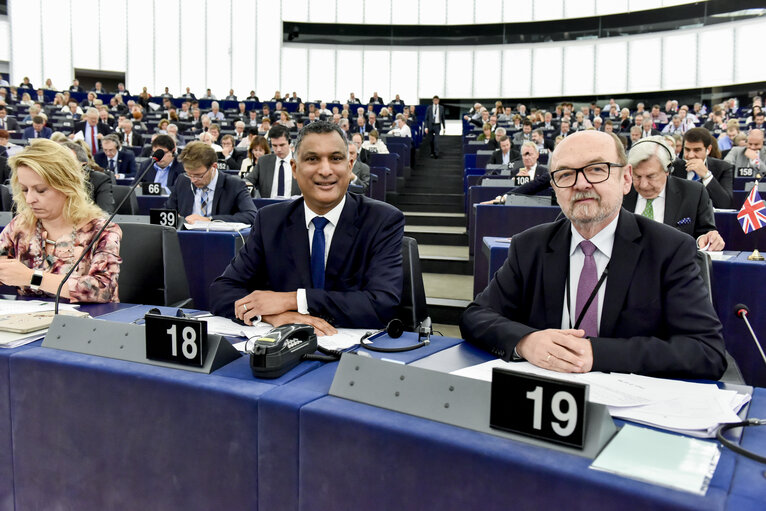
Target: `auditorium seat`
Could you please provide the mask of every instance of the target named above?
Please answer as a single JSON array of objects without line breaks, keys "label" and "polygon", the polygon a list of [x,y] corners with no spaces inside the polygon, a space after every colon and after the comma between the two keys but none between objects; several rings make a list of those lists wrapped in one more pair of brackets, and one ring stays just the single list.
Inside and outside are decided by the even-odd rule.
[{"label": "auditorium seat", "polygon": [[135,191],[132,191],[130,186],[122,185],[112,185],[115,206],[119,205],[125,196],[130,193],[129,199],[117,210],[117,214],[124,215],[139,215],[139,206]]},{"label": "auditorium seat", "polygon": [[193,306],[183,261],[177,231],[170,227],[149,224],[123,223],[119,225],[123,233],[120,252],[122,259],[119,280],[119,297],[121,302],[178,307],[189,307]]},{"label": "auditorium seat", "polygon": [[399,318],[403,321],[406,331],[416,331],[418,326],[428,317],[426,298],[421,268],[417,241],[411,237],[403,236],[402,241],[402,259],[403,278],[402,297],[399,309]]}]

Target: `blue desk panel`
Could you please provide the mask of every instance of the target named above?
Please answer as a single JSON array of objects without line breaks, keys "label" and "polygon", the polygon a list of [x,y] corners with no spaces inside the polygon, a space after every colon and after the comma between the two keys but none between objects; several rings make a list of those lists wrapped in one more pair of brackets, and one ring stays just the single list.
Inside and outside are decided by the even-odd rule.
[{"label": "blue desk panel", "polygon": [[[267,431],[272,433],[259,435],[259,501],[261,509],[299,509],[299,442],[295,442],[300,437],[300,407],[328,395],[338,363],[331,363],[304,375],[289,384],[274,388],[263,395],[259,401],[259,427],[261,431]],[[432,342],[428,346],[407,352],[383,354],[360,349],[376,358],[384,358],[408,363],[418,360],[456,345],[461,340],[441,337],[432,337]],[[375,343],[385,347],[402,346],[416,343],[416,334],[406,333],[398,340],[385,338],[377,339]],[[322,440],[331,444],[345,441],[341,438],[333,435]],[[326,466],[323,470],[331,472],[334,467]],[[303,497],[302,505],[307,505]],[[315,509],[329,509],[320,507]]]},{"label": "blue desk panel", "polygon": [[[0,511],[14,510],[14,485],[11,416],[10,411],[10,375],[9,360],[12,356],[40,346],[41,341],[36,341],[27,345],[11,349],[0,349]],[[83,304],[80,308],[95,317],[112,311],[132,308],[133,304]]]},{"label": "blue desk panel", "polygon": [[[733,453],[724,451],[706,496],[702,497],[659,487],[588,469],[591,460],[566,454],[330,396],[310,402],[300,410],[300,509],[438,509],[443,510],[484,509],[569,509],[590,511],[603,509],[672,510],[719,510],[725,507],[737,461]],[[750,491],[761,498],[760,506],[739,509],[761,509],[766,490],[762,483]],[[744,481],[755,475],[749,471],[734,481]],[[759,401],[765,401],[764,391],[759,389]]]}]

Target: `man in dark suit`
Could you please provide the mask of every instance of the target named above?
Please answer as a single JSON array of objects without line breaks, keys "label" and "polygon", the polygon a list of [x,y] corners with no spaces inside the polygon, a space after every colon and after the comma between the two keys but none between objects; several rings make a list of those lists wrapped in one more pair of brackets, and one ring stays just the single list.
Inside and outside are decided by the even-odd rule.
[{"label": "man in dark suit", "polygon": [[268,137],[272,147],[272,153],[260,157],[253,170],[243,178],[252,184],[262,198],[286,197],[300,195],[301,191],[296,180],[291,176],[290,163],[293,157],[290,151],[290,139],[289,130],[281,125],[276,125],[269,130]]},{"label": "man in dark suit", "polygon": [[516,188],[512,189],[507,193],[497,197],[493,200],[483,202],[483,204],[505,204],[508,193],[513,192],[514,195],[534,195],[550,186],[550,176],[548,168],[538,164],[539,154],[536,144],[530,141],[523,144],[521,148],[521,164],[517,166],[518,160],[511,163],[510,169],[510,176],[515,179]]},{"label": "man in dark suit", "polygon": [[188,144],[178,157],[186,172],[178,178],[165,207],[177,211],[188,223],[207,222],[214,220],[252,224],[256,215],[256,209],[244,182],[237,177],[217,171],[217,156],[213,148],[202,142],[195,141]]},{"label": "man in dark suit", "polygon": [[501,148],[493,152],[488,163],[496,165],[503,164],[509,165],[514,161],[520,158],[520,153],[512,148],[511,139],[506,135],[499,136],[498,142]]},{"label": "man in dark suit", "polygon": [[614,371],[672,377],[718,379],[727,367],[721,327],[694,259],[697,248],[690,237],[664,225],[621,209],[622,198],[631,188],[631,170],[621,142],[612,134],[587,130],[570,135],[554,150],[551,172],[554,189],[566,219],[538,226],[513,237],[508,258],[486,289],[467,308],[460,321],[462,336],[505,360],[526,360],[537,366],[562,372]]},{"label": "man in dark suit", "polygon": [[84,92],[84,89],[80,86],[79,81],[80,80],[74,79],[72,84],[69,88],[70,93],[71,92]]},{"label": "man in dark suit", "polygon": [[370,184],[371,174],[369,165],[361,162],[358,157],[358,149],[356,143],[349,143],[348,148],[349,158],[352,163],[352,180],[348,190],[353,193],[358,193],[365,194],[369,188]]},{"label": "man in dark suit", "polygon": [[673,175],[680,178],[701,181],[706,188],[715,208],[720,208],[724,209],[732,207],[734,170],[732,164],[709,156],[712,147],[713,139],[709,131],[704,128],[691,128],[684,135],[683,159],[677,158],[674,163]]},{"label": "man in dark suit", "polygon": [[5,130],[11,132],[19,131],[19,126],[18,121],[14,118],[9,116],[6,108],[4,105],[0,105],[0,128]]},{"label": "man in dark suit", "polygon": [[129,119],[124,119],[119,124],[120,128],[118,132],[122,145],[126,146],[137,147],[143,146],[143,137],[133,129],[133,122]]},{"label": "man in dark suit", "polygon": [[385,104],[382,98],[378,96],[378,92],[374,92],[368,103],[369,104],[381,104],[381,105]]},{"label": "man in dark suit", "polygon": [[99,121],[99,115],[98,110],[94,108],[89,108],[85,115],[86,120],[75,124],[70,138],[74,139],[77,135],[81,136],[91,150],[92,155],[97,154],[101,148],[101,139],[110,133],[110,128]]},{"label": "man in dark suit", "polygon": [[440,99],[435,94],[432,104],[427,108],[425,118],[425,133],[430,136],[430,141],[431,157],[438,158],[438,138],[442,128],[446,128],[446,125],[444,117],[444,107],[439,104]]},{"label": "man in dark suit", "polygon": [[353,135],[353,133],[359,133],[363,137],[371,131],[371,128],[367,124],[365,119],[362,115],[356,118],[356,123],[351,127],[350,131]]},{"label": "man in dark suit", "polygon": [[724,249],[724,241],[716,229],[713,207],[705,187],[701,183],[670,176],[674,154],[662,137],[651,137],[635,143],[629,154],[629,162],[633,171],[633,186],[630,192],[624,196],[623,207],[629,211],[654,219],[688,234],[695,238],[700,248],[719,251]]},{"label": "man in dark suit", "polygon": [[306,126],[298,135],[292,169],[304,197],[261,208],[247,242],[223,274],[211,286],[212,313],[237,318],[249,325],[256,314],[272,325],[303,323],[312,325],[320,335],[333,334],[336,327],[374,328],[382,326],[395,316],[403,285],[401,248],[404,220],[402,213],[390,205],[359,195],[346,193],[351,174],[347,143],[337,125],[324,121],[317,121]]},{"label": "man in dark suit", "polygon": [[[141,182],[158,183],[162,185],[169,194],[177,179],[184,171],[182,165],[175,158],[175,143],[171,137],[167,135],[158,135],[152,142],[152,154],[158,150],[164,150],[164,156],[156,162],[149,161],[148,166],[150,167],[148,171],[141,180]],[[147,167],[144,167],[141,172]]]},{"label": "man in dark suit", "polygon": [[136,169],[135,154],[131,151],[121,150],[120,137],[116,134],[108,134],[102,141],[102,151],[96,154],[94,158],[95,162],[101,167],[113,174],[121,174],[125,176],[134,176]]},{"label": "man in dark suit", "polygon": [[44,138],[49,139],[52,134],[52,129],[46,126],[45,125],[45,119],[39,115],[35,115],[32,120],[32,125],[24,129],[23,136],[24,139],[29,139]]}]

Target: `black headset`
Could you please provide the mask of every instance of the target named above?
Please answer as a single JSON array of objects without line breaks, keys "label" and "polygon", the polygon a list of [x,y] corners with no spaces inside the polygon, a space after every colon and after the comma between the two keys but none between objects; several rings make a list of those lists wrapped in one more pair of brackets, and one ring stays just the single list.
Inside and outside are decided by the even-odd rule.
[{"label": "black headset", "polygon": [[404,324],[400,319],[394,318],[387,324],[385,328],[374,332],[368,332],[360,339],[360,346],[369,350],[378,352],[389,353],[403,352],[413,350],[430,344],[430,336],[432,332],[430,318],[428,318],[418,325],[417,334],[418,332],[418,343],[413,345],[394,348],[386,348],[374,346],[371,341],[385,334],[392,338],[399,338],[403,333],[405,329]]},{"label": "black headset", "polygon": [[662,147],[668,153],[669,157],[669,164],[667,165],[666,172],[669,173],[673,170],[673,164],[675,157],[671,151],[666,144],[652,139],[646,138],[638,141],[631,147],[631,150],[640,144],[645,143],[653,143],[658,145]]}]

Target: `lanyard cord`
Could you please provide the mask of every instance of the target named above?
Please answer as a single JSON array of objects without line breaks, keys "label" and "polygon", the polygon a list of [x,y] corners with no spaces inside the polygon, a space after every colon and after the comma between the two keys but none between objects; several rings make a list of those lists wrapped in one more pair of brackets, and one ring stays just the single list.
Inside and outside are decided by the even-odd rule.
[{"label": "lanyard cord", "polygon": [[589,297],[576,320],[574,327],[573,328],[571,323],[572,311],[570,304],[570,281],[569,277],[567,278],[566,301],[570,328],[578,329],[582,321],[592,302],[595,298],[600,288],[608,275],[608,270],[611,259],[607,264],[597,284],[591,293]]}]

